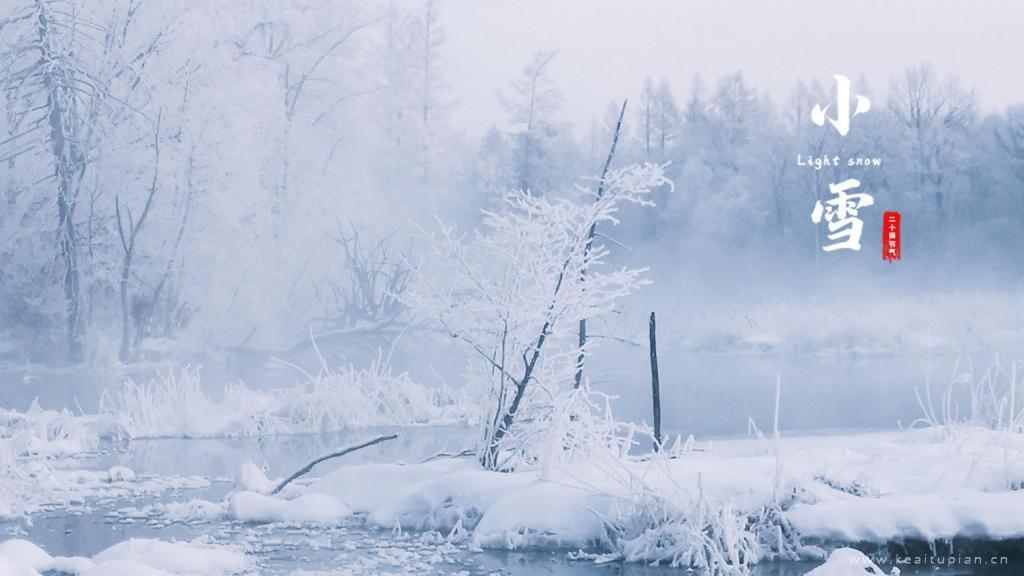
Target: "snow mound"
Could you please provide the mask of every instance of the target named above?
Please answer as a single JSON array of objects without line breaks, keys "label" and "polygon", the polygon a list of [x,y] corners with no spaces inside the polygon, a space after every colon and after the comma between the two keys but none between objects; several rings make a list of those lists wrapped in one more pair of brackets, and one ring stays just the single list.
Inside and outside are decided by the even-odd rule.
[{"label": "snow mound", "polygon": [[[609,496],[597,495],[583,489],[549,482],[537,481],[501,498],[488,508],[473,532],[473,545],[484,548],[516,549],[529,548],[556,548],[574,546],[593,546],[603,538],[606,529],[600,516],[610,517],[614,501]],[[601,510],[601,516],[595,512]]]},{"label": "snow mound", "polygon": [[364,513],[371,522],[385,528],[448,531],[472,531],[474,547],[514,549],[545,547],[589,546],[600,540],[604,532],[604,525],[598,512],[611,515],[614,499],[577,485],[539,479],[536,472],[499,473],[481,470],[475,462],[463,460],[441,460],[417,465],[368,464],[343,467],[320,479],[307,488],[308,494],[327,494],[343,502],[354,511]]},{"label": "snow mound", "polygon": [[503,474],[481,470],[475,462],[462,460],[440,460],[430,463],[415,465],[370,464],[343,467],[318,480],[308,488],[309,492],[329,495],[343,502],[354,511],[366,513],[369,520],[383,527],[447,531],[459,525],[465,528],[473,528],[488,508],[504,495],[534,481],[535,474],[525,473]]},{"label": "snow mound", "polygon": [[288,500],[255,492],[244,491],[233,494],[230,498],[228,509],[229,514],[236,519],[246,522],[293,522],[323,524],[335,524],[351,515],[351,510],[335,498],[322,494],[307,494]]},{"label": "snow mound", "polygon": [[[40,547],[28,541],[20,539],[11,539],[0,543],[0,558],[12,560],[16,560],[26,567],[38,571],[46,570],[53,562],[53,558]],[[4,574],[1,570],[0,574]]]},{"label": "snow mound", "polygon": [[804,576],[885,576],[884,572],[866,556],[858,550],[850,548],[842,548],[834,550],[825,563],[809,572]]},{"label": "snow mound", "polygon": [[[483,548],[576,547],[615,553],[628,560],[649,561],[679,558],[677,548],[662,550],[641,537],[632,548],[630,537],[666,533],[678,543],[720,537],[731,542],[754,534],[765,541],[745,547],[753,563],[763,554],[807,555],[803,540],[834,543],[869,542],[883,543],[910,537],[932,541],[960,536],[999,540],[1024,536],[1024,516],[1009,512],[1024,507],[1024,491],[1014,489],[1024,478],[1024,435],[962,426],[954,431],[931,429],[900,432],[783,438],[779,443],[779,462],[773,455],[773,444],[754,438],[717,441],[676,457],[625,459],[611,469],[577,461],[558,471],[524,469],[511,473],[483,471],[475,461],[451,459],[411,465],[367,464],[342,467],[296,491],[302,494],[327,494],[382,528],[451,531],[469,535],[474,546]],[[696,518],[715,519],[717,529],[710,537],[690,523],[687,514],[697,509]],[[792,541],[779,542],[777,526],[792,528]],[[618,528],[629,528],[611,541],[608,533]],[[777,489],[785,495],[784,507],[777,504]]]},{"label": "snow mound", "polygon": [[75,574],[83,576],[227,576],[244,572],[252,567],[250,560],[243,554],[235,550],[198,543],[170,542],[148,539],[130,539],[115,545],[101,552],[91,559],[76,557],[53,557],[31,542],[18,539],[11,539],[0,543],[0,576],[39,576],[45,572],[55,572]]},{"label": "snow mound", "polygon": [[0,576],[40,576],[38,572],[28,565],[6,557],[0,556]]},{"label": "snow mound", "polygon": [[270,492],[276,487],[277,483],[268,479],[262,470],[249,460],[241,465],[238,477],[236,481],[236,489],[251,491],[266,494]]},{"label": "snow mound", "polygon": [[796,504],[785,515],[800,533],[815,535],[832,541],[851,542],[867,541],[880,542],[905,538],[916,538],[928,541],[959,537],[997,540],[1018,537],[1024,533],[1024,518],[1019,514],[1009,514],[1007,510],[1024,510],[1024,494],[1019,491],[987,492],[960,491],[952,493],[918,494],[895,497],[842,499],[812,504]]},{"label": "snow mound", "polygon": [[217,503],[199,499],[195,499],[185,502],[169,502],[158,506],[156,512],[165,516],[168,520],[181,522],[210,521],[218,519],[226,514],[225,505],[221,503]]},{"label": "snow mound", "polygon": [[230,549],[199,544],[180,542],[166,542],[158,540],[133,538],[114,545],[96,555],[93,559],[98,565],[115,561],[131,561],[176,574],[202,574],[206,576],[237,574],[250,568],[250,561],[244,554]]},{"label": "snow mound", "polygon": [[135,472],[126,467],[120,466],[111,467],[107,472],[107,481],[112,482],[129,482],[135,480],[136,478]]},{"label": "snow mound", "polygon": [[154,568],[150,566],[134,560],[112,560],[101,564],[90,566],[79,573],[79,576],[170,576],[168,572]]}]

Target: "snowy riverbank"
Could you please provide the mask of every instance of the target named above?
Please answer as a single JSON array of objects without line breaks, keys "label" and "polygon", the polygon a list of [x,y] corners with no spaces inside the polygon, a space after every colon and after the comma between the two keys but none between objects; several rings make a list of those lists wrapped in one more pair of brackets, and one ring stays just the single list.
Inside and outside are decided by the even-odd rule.
[{"label": "snowy riverbank", "polygon": [[[111,522],[180,527],[179,542],[191,543],[200,525],[218,535],[226,527],[263,526],[272,534],[297,530],[308,535],[356,523],[369,525],[386,539],[405,534],[428,535],[434,545],[453,550],[554,551],[583,563],[621,561],[707,568],[739,574],[761,562],[822,561],[832,549],[847,545],[868,546],[907,541],[937,542],[955,538],[994,543],[1024,537],[1024,436],[997,417],[992,427],[972,426],[931,414],[933,426],[914,430],[834,435],[782,435],[778,440],[760,435],[712,441],[678,440],[658,455],[650,454],[645,430],[612,422],[569,419],[560,425],[617,434],[592,437],[589,444],[547,446],[548,455],[534,466],[526,462],[514,472],[484,471],[473,457],[423,459],[440,452],[456,453],[473,440],[469,431],[451,446],[422,446],[413,452],[382,449],[365,459],[334,461],[287,487],[279,496],[268,495],[275,483],[264,476],[284,477],[315,456],[351,442],[343,439],[306,447],[302,453],[268,468],[238,460],[226,474],[236,476],[232,489],[221,468],[192,475],[176,462],[157,475],[96,455],[124,449],[110,439],[125,436],[117,412],[96,418],[34,408],[26,413],[4,412],[0,429],[0,516],[28,522],[43,513],[74,514],[94,506],[104,510]],[[71,565],[75,574],[100,564],[95,549]],[[197,545],[237,552],[237,542],[220,540]],[[430,428],[412,427],[400,434],[437,438]],[[203,421],[210,422],[218,404],[211,400]],[[156,415],[175,402],[149,404]],[[165,386],[163,398],[176,398],[175,388]],[[267,414],[288,414],[267,402]],[[35,575],[20,568],[2,574]],[[213,441],[181,438],[182,444]],[[258,559],[246,569],[258,571]]]},{"label": "snowy riverbank", "polygon": [[280,496],[266,495],[274,484],[249,467],[234,490],[221,501],[190,500],[144,511],[124,510],[123,514],[181,522],[233,521],[333,525],[355,515],[387,531],[439,531],[447,540],[480,549],[562,549],[583,560],[656,562],[682,566],[709,561],[739,569],[766,560],[822,560],[830,549],[847,544],[883,543],[908,539],[935,541],[959,537],[993,541],[1024,537],[1024,514],[1006,512],[1024,509],[1024,494],[1018,490],[1024,477],[1024,439],[1019,435],[967,427],[898,432],[785,438],[775,443],[758,438],[687,444],[665,457],[582,463],[555,470],[526,470],[510,473],[484,471],[471,459],[441,459],[419,464],[368,464],[344,466],[322,477],[293,484]]}]

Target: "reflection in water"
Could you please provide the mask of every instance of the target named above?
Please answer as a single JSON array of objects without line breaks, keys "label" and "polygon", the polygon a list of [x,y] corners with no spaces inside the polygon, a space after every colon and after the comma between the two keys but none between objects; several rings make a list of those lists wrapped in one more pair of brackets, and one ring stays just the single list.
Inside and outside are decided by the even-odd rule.
[{"label": "reflection in water", "polygon": [[[771,418],[776,373],[783,377],[781,429],[796,430],[894,428],[899,422],[906,426],[921,415],[913,388],[922,389],[930,377],[933,386],[942,387],[949,381],[958,357],[951,355],[924,357],[856,357],[827,358],[783,355],[745,356],[673,354],[670,348],[661,352],[660,365],[664,428],[675,433],[706,435],[732,435],[746,433],[749,416],[763,427]],[[103,389],[116,387],[128,376],[145,381],[152,377],[152,371],[117,374],[105,372],[0,366],[0,407],[24,411],[36,397],[44,408],[79,407],[88,412],[95,412]],[[617,396],[612,408],[621,420],[651,421],[649,361],[645,347],[604,346],[588,360],[587,373],[594,389]],[[245,384],[257,388],[293,386],[296,374],[286,371],[264,372],[259,377],[249,374]],[[225,383],[234,378],[223,370],[203,369],[203,385],[211,396],[219,397]],[[991,361],[991,352],[973,355],[979,368]]]},{"label": "reflection in water", "polygon": [[[922,415],[913,389],[923,389],[929,378],[934,390],[944,387],[950,380],[957,360],[956,356],[916,357],[848,357],[832,359],[802,356],[704,356],[663,354],[659,357],[660,385],[662,397],[663,427],[674,434],[717,435],[746,434],[748,418],[753,418],[762,429],[771,423],[776,375],[782,378],[780,428],[784,431],[801,431],[847,429],[893,429],[900,425],[907,426]],[[625,349],[614,361],[595,353],[591,375],[593,387],[617,396],[614,407],[617,418],[651,422],[650,376],[646,348]],[[986,363],[992,356],[979,355]]]}]

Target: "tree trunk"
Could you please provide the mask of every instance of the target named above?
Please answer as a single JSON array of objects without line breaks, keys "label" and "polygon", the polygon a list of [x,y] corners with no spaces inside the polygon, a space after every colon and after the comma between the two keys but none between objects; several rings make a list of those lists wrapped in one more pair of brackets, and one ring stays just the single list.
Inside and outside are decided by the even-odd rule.
[{"label": "tree trunk", "polygon": [[128,284],[132,260],[132,254],[130,253],[125,255],[123,260],[120,281],[120,301],[122,317],[122,335],[119,358],[122,363],[127,362],[131,356],[130,310],[128,296]]},{"label": "tree trunk", "polygon": [[[606,176],[615,153],[628,100],[624,100],[615,128],[610,149],[603,168],[597,194],[597,201],[603,197]],[[581,385],[584,359],[584,348],[587,342],[586,319],[579,320],[578,339],[579,353],[577,359],[577,369],[574,382],[574,389],[578,389]],[[586,273],[586,261],[592,248],[594,237],[596,233],[596,221],[590,227],[584,251],[584,266],[581,276],[581,281]]]},{"label": "tree trunk", "polygon": [[[44,88],[47,94],[47,116],[57,189],[58,227],[58,251],[64,265],[63,286],[67,324],[67,350],[69,362],[78,362],[81,358],[81,316],[80,277],[77,258],[77,236],[74,223],[74,193],[75,157],[67,127],[67,115],[74,112],[64,109],[64,91],[69,90],[55,74],[59,73],[59,68],[48,69],[43,75]],[[37,1],[38,21],[37,32],[44,59],[51,61],[60,60],[53,53],[50,42],[49,18],[42,3]]]}]

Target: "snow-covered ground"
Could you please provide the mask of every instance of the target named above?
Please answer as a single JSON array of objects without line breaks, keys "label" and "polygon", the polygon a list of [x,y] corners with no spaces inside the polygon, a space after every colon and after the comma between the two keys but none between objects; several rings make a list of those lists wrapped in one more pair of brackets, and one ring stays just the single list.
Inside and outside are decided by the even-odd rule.
[{"label": "snow-covered ground", "polygon": [[[1024,436],[1010,427],[933,421],[934,426],[891,432],[746,437],[708,441],[681,439],[656,456],[639,440],[627,451],[589,450],[509,472],[486,471],[471,457],[424,458],[438,452],[455,453],[473,441],[469,429],[454,445],[426,445],[325,464],[276,495],[269,494],[276,481],[316,455],[352,442],[340,439],[304,447],[285,441],[291,459],[263,467],[235,459],[229,481],[209,440],[177,439],[183,450],[209,453],[196,471],[174,463],[152,466],[173,456],[165,447],[139,452],[147,441],[115,442],[135,416],[127,412],[85,417],[35,407],[25,413],[5,411],[0,416],[0,515],[11,538],[0,557],[0,575],[30,576],[59,568],[77,574],[212,574],[261,573],[269,558],[287,549],[291,569],[326,574],[344,564],[352,574],[370,574],[414,564],[458,574],[467,557],[492,551],[528,551],[590,566],[621,560],[670,566],[701,566],[742,572],[762,562],[824,560],[830,550],[849,544],[866,545],[913,540],[932,542],[958,538],[989,542],[1024,538]],[[93,514],[97,523],[126,527],[120,539],[69,551],[32,528],[33,521]],[[172,428],[191,422],[162,414],[161,426],[134,430],[164,430],[180,439],[205,428]],[[246,436],[232,419],[227,426],[207,429],[208,436]],[[402,434],[435,437],[436,428],[408,427]],[[161,554],[212,564],[162,564]],[[209,425],[221,401],[211,401],[199,422]],[[118,460],[126,447],[146,457],[134,462]],[[977,402],[978,424],[986,421],[985,403]],[[181,390],[163,383],[164,388],[141,399]],[[268,401],[266,414],[289,414]],[[45,556],[22,539],[46,546]],[[150,405],[154,414],[175,403]],[[979,387],[996,380],[980,378]]]},{"label": "snow-covered ground", "polygon": [[[416,465],[372,464],[342,468],[296,492],[295,515],[302,516],[303,500],[318,495],[336,499],[338,513],[361,512],[380,527],[466,531],[476,546],[506,548],[561,546],[627,553],[627,542],[608,542],[608,524],[630,522],[637,498],[658,497],[683,510],[704,500],[711,509],[731,508],[741,515],[755,514],[777,501],[782,510],[782,524],[791,526],[802,543],[877,542],[907,538],[931,541],[959,536],[987,539],[1024,538],[1024,436],[977,428],[963,428],[781,439],[777,450],[770,440],[750,439],[691,444],[671,457],[639,459],[614,468],[605,463],[584,464],[558,471],[484,472],[471,460],[442,460]],[[268,505],[247,491],[234,495],[228,512],[247,515]]]},{"label": "snow-covered ground", "polygon": [[[276,497],[267,494],[275,484],[250,465],[244,466],[233,488],[220,499],[191,498],[141,508],[127,507],[116,510],[118,519],[156,523],[241,523],[313,528],[343,525],[355,518],[379,529],[381,534],[434,534],[444,544],[472,550],[560,550],[576,559],[601,563],[623,560],[686,565],[698,557],[736,545],[745,564],[782,559],[823,560],[830,549],[850,543],[883,543],[908,539],[935,541],[958,537],[986,540],[1024,539],[1024,497],[1018,489],[1024,479],[1024,438],[1017,434],[970,427],[951,427],[897,432],[783,438],[778,442],[758,437],[682,444],[663,457],[636,456],[627,462],[596,461],[554,470],[532,470],[509,473],[483,471],[472,458],[443,458],[420,464],[371,463],[343,466],[321,477],[301,480]],[[756,531],[773,530],[767,539]]]}]

